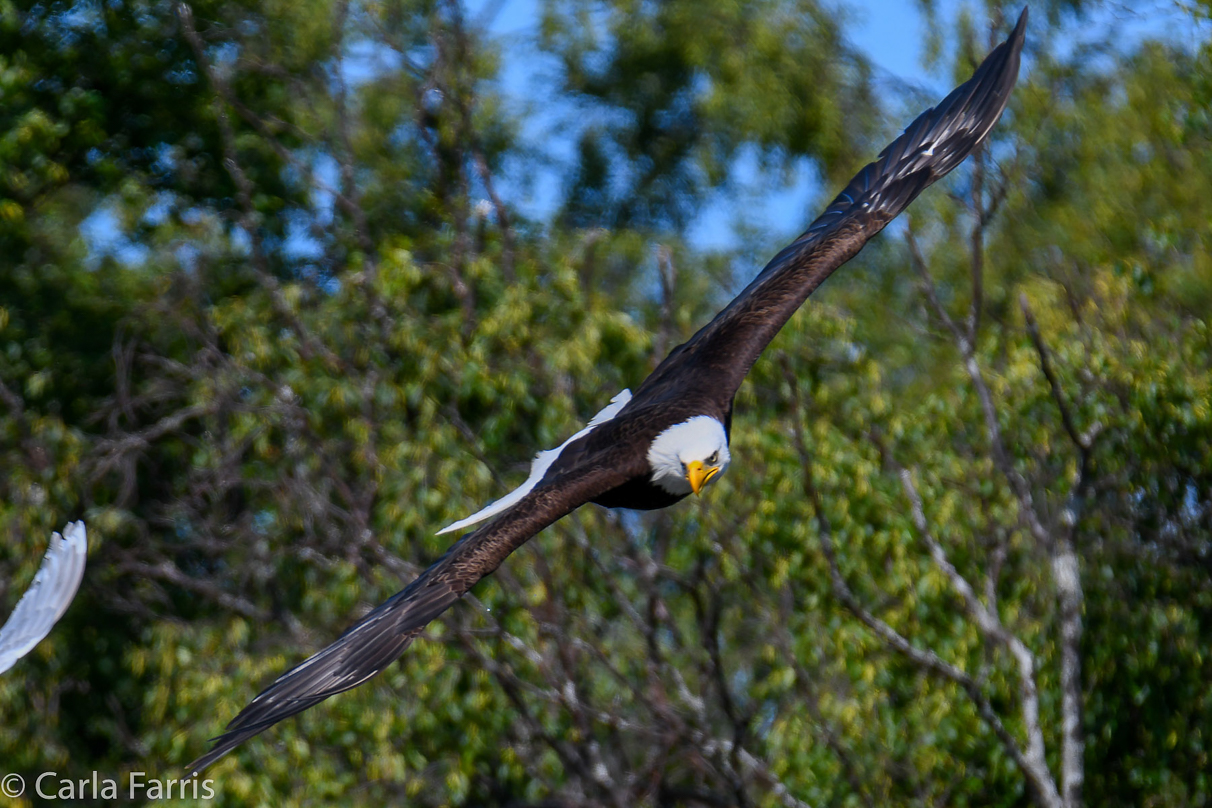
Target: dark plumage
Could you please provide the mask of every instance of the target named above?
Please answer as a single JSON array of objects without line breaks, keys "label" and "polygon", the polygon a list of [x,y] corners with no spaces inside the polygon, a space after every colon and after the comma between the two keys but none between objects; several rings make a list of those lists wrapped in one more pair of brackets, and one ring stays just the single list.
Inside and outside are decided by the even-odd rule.
[{"label": "dark plumage", "polygon": [[[424,628],[533,535],[589,501],[613,507],[664,508],[696,490],[727,464],[726,438],[735,392],[759,355],[804,301],[834,271],[851,258],[924,189],[957,166],[980,143],[999,118],[1016,80],[1028,13],[1025,9],[1010,37],[988,56],[970,80],[955,89],[937,106],[921,115],[845,188],[799,238],[783,249],[725,309],[684,344],[674,349],[620,410],[564,446],[528,490],[516,492],[518,499],[461,540],[402,591],[383,603],[322,651],[282,675],[236,716],[212,749],[189,766],[193,775],[255,734],[334,695],[367,681],[396,659]],[[718,434],[716,452],[702,448],[702,457],[714,466],[674,491],[657,484],[662,470],[654,465],[657,439],[697,417]],[[695,465],[678,452],[683,471]]]}]

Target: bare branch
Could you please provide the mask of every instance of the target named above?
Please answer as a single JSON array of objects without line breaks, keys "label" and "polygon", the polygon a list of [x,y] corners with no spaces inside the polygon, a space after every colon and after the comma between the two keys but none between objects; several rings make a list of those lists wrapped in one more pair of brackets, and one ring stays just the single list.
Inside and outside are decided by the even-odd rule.
[{"label": "bare branch", "polygon": [[923,255],[917,241],[912,219],[910,219],[906,228],[906,240],[910,253],[911,263],[920,277],[922,290],[936,315],[952,334],[963,355],[967,356],[972,349],[971,342],[948,313],[938,297],[936,288],[931,278]]},{"label": "bare branch", "polygon": [[[1078,430],[1025,295],[1019,298],[1028,330],[1067,434],[1079,453],[1079,474],[1062,514],[1063,531],[1059,537],[1043,524],[1028,483],[1015,467],[1005,445],[992,395],[977,359],[975,345],[981,290],[983,259],[980,237],[987,219],[980,195],[974,192],[971,204],[975,217],[972,251],[973,305],[967,334],[961,332],[939,301],[911,228],[908,239],[912,261],[922,279],[924,292],[935,313],[952,334],[981,405],[992,458],[1018,500],[1020,517],[1037,543],[1051,555],[1053,578],[1060,607],[1062,726],[1062,766],[1060,790],[1050,778],[1057,801],[1068,808],[1079,808],[1084,774],[1081,711],[1080,651],[1082,595],[1078,560],[1072,544],[1072,533],[1079,519],[1092,442],[1100,430],[1097,423],[1085,435]],[[1043,737],[1038,721],[1038,697],[1035,693],[1033,664],[1025,646],[1002,629],[1001,637],[1018,662],[1023,715],[1028,731],[1027,757],[1038,765],[1043,762]],[[996,611],[986,610],[960,576],[949,574],[953,584],[965,599],[970,616],[991,636],[1000,636],[990,631],[984,617],[996,617]],[[913,504],[915,522],[943,571],[945,556],[935,552],[937,545],[929,536],[910,476],[902,471],[902,481]]]},{"label": "bare branch", "polygon": [[936,565],[947,577],[953,588],[961,596],[967,613],[984,636],[995,640],[1006,647],[1018,666],[1021,712],[1027,737],[1027,745],[1024,756],[1035,771],[1051,780],[1046,761],[1043,731],[1041,726],[1038,690],[1035,678],[1035,658],[1025,644],[1005,628],[997,613],[983,604],[966,578],[951,563],[944,550],[931,533],[920,496],[908,470],[899,467],[898,475],[911,506],[911,516],[920,537],[926,544]]},{"label": "bare branch", "polygon": [[1066,432],[1076,447],[1082,452],[1088,452],[1090,448],[1090,436],[1082,434],[1077,428],[1059,381],[1053,369],[1048,351],[1040,333],[1036,319],[1031,308],[1027,296],[1020,293],[1019,303],[1025,319],[1028,332],[1031,338],[1040,362],[1041,369],[1048,382]]},{"label": "bare branch", "polygon": [[657,245],[657,262],[662,294],[660,323],[653,348],[653,364],[658,364],[665,356],[673,334],[674,300],[676,285],[676,269],[670,248],[665,245]]},{"label": "bare branch", "polygon": [[[486,192],[492,204],[503,238],[502,265],[502,274],[506,283],[513,284],[516,280],[515,264],[516,240],[509,212],[495,189],[495,185],[490,168],[481,148],[473,141],[472,150],[478,174]],[[474,138],[474,132],[469,135]]]},{"label": "bare branch", "polygon": [[355,234],[364,255],[367,273],[372,282],[376,271],[374,249],[365,212],[360,203],[360,195],[356,184],[353,163],[354,157],[349,128],[348,91],[344,75],[342,50],[344,43],[345,24],[349,10],[349,0],[338,0],[333,23],[333,39],[337,62],[334,72],[336,81],[336,115],[339,145],[338,158],[341,173],[342,191],[342,203],[353,219]]},{"label": "bare branch", "polygon": [[24,419],[24,404],[20,396],[12,391],[1,379],[0,381],[0,400],[8,407],[13,418],[22,423]]},{"label": "bare branch", "polygon": [[802,701],[825,738],[826,743],[838,759],[845,777],[853,793],[869,808],[874,808],[875,803],[864,781],[866,777],[860,775],[858,764],[844,746],[838,733],[822,713],[819,702],[820,694],[812,685],[814,678],[795,655],[790,630],[790,605],[793,599],[791,590],[788,586],[784,591],[782,618],[774,628],[779,646],[795,673],[795,683],[802,696]]},{"label": "bare branch", "polygon": [[1082,700],[1080,642],[1083,629],[1081,612],[1084,598],[1081,584],[1079,563],[1072,537],[1080,518],[1093,441],[1100,430],[1097,422],[1087,433],[1081,433],[1077,428],[1026,295],[1020,296],[1020,305],[1044,375],[1047,380],[1066,432],[1079,453],[1079,467],[1070,497],[1062,513],[1063,530],[1052,556],[1052,570],[1059,606],[1061,662],[1062,730],[1062,789],[1066,808],[1079,808],[1084,780],[1084,737],[1082,723]]},{"label": "bare branch", "polygon": [[184,34],[194,52],[196,61],[217,93],[213,103],[222,138],[224,157],[224,165],[235,184],[242,211],[240,223],[250,238],[254,263],[260,272],[268,274],[268,264],[263,248],[257,216],[252,202],[253,186],[238,161],[235,144],[235,137],[220,88],[226,85],[214,70],[206,56],[205,46],[195,27],[192,9],[187,3],[181,2],[177,8]]},{"label": "bare branch", "polygon": [[991,392],[985,380],[975,353],[975,345],[948,314],[940,302],[910,226],[907,230],[907,238],[913,264],[921,276],[923,291],[935,312],[952,334],[962,356],[963,364],[969,376],[980,402],[991,452],[995,465],[1007,479],[1020,505],[1020,513],[1033,537],[1046,549],[1052,546],[1052,537],[1043,524],[1035,507],[1032,493],[1026,481],[1014,466],[1006,449]]},{"label": "bare branch", "polygon": [[151,564],[132,560],[118,563],[114,569],[120,573],[130,573],[140,577],[163,580],[194,593],[208,598],[224,608],[253,620],[260,621],[267,621],[271,615],[250,602],[227,592],[208,580],[187,575],[169,560],[164,560],[157,564]]},{"label": "bare branch", "polygon": [[[1046,765],[1042,747],[1029,738],[1027,750],[1023,750],[1003,723],[977,681],[960,668],[944,660],[930,648],[919,649],[891,626],[868,611],[853,593],[841,573],[834,550],[831,527],[812,473],[812,462],[804,435],[802,423],[802,410],[795,378],[784,358],[784,371],[791,386],[793,437],[801,462],[805,495],[812,504],[822,548],[830,571],[831,583],[835,595],[843,605],[886,644],[919,667],[956,684],[964,690],[985,722],[994,732],[1007,752],[1019,767],[1040,804],[1046,808],[1063,808],[1055,783]],[[1017,658],[1021,671],[1034,687],[1034,659],[1028,654]],[[1038,698],[1032,705],[1034,719],[1038,727]],[[1028,715],[1028,705],[1024,698],[1024,717]]]},{"label": "bare branch", "polygon": [[102,440],[98,445],[99,459],[93,476],[94,480],[111,468],[123,457],[127,454],[145,449],[154,441],[168,434],[179,431],[186,421],[216,412],[217,404],[189,406],[161,419],[155,424],[140,432],[126,434],[118,438]]},{"label": "bare branch", "polygon": [[984,265],[983,244],[984,229],[987,218],[982,196],[984,188],[986,153],[985,147],[982,143],[976,147],[972,156],[974,164],[970,205],[976,219],[970,235],[972,295],[968,324],[968,343],[975,345],[979,328],[983,302],[983,269]]},{"label": "bare branch", "polygon": [[236,186],[241,209],[240,224],[249,237],[252,247],[252,263],[259,281],[268,291],[275,309],[288,323],[301,340],[300,351],[306,360],[315,355],[321,356],[334,370],[342,370],[345,364],[325,345],[310,334],[293,311],[282,293],[279,281],[270,272],[260,233],[259,218],[252,201],[253,186],[240,164],[236,148],[236,140],[224,99],[229,96],[225,83],[216,73],[206,57],[205,46],[195,27],[192,8],[182,1],[177,7],[184,35],[194,52],[195,59],[216,92],[213,106],[219,123],[224,155],[224,165]]},{"label": "bare branch", "polygon": [[1082,611],[1083,597],[1078,559],[1071,542],[1067,539],[1061,542],[1059,550],[1053,557],[1053,576],[1057,589],[1060,612],[1060,620],[1062,720],[1062,756],[1061,767],[1063,795],[1066,808],[1079,808],[1084,780],[1084,733],[1082,723],[1083,701],[1082,697],[1080,644],[1082,633]]}]

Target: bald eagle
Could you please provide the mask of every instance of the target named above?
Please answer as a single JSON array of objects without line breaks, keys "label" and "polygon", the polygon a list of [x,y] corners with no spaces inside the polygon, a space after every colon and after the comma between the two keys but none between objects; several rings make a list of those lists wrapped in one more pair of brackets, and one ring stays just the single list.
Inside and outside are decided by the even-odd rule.
[{"label": "bald eagle", "polygon": [[535,534],[586,503],[637,509],[664,508],[701,491],[730,466],[729,439],[734,394],[756,360],[796,310],[829,275],[855,255],[926,188],[956,167],[981,143],[1001,115],[1016,81],[1028,14],[1025,8],[1010,37],[989,54],[971,78],[918,118],[853,179],[801,236],[779,252],[735,299],[687,342],[676,347],[633,394],[625,389],[583,429],[559,447],[537,455],[524,485],[481,511],[442,530],[456,531],[481,522],[403,590],[381,604],[327,647],[280,676],[230,722],[211,750],[189,765],[192,777],[248,738],[334,695],[362,684],[397,659],[421,631]]}]

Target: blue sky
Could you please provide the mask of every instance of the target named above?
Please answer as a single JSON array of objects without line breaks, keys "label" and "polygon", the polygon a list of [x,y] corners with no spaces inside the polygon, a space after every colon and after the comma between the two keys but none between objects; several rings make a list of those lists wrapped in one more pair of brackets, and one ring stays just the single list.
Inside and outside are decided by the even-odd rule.
[{"label": "blue sky", "polygon": [[[691,241],[701,248],[724,248],[738,244],[734,226],[741,217],[748,227],[768,231],[772,239],[796,234],[812,217],[821,189],[811,165],[806,162],[790,178],[758,176],[754,155],[741,157],[734,176],[738,184],[710,201],[690,230]],[[509,44],[504,50],[503,88],[509,97],[527,111],[530,122],[523,134],[533,148],[558,160],[569,160],[574,139],[567,129],[566,116],[542,106],[543,88],[556,67],[528,46],[540,8],[539,0],[468,0],[469,18],[485,25]],[[849,40],[875,64],[877,88],[884,90],[908,85],[940,98],[951,88],[949,78],[922,67],[926,25],[913,0],[850,0],[839,5],[849,15]],[[1116,31],[1116,39],[1128,46],[1150,35],[1189,41],[1193,47],[1200,36],[1174,0],[1146,0],[1131,7],[1105,9],[1057,46],[1063,48]],[[507,197],[533,217],[543,218],[558,201],[557,170],[529,174],[523,181],[507,177],[502,186]],[[947,29],[965,4],[960,0],[935,0],[939,18]]]},{"label": "blue sky", "polygon": [[[532,47],[541,0],[465,0],[469,19],[502,40],[503,67],[500,87],[527,123],[522,135],[534,155],[545,155],[554,165],[536,171],[534,159],[526,160],[526,177],[505,175],[497,180],[505,199],[533,218],[543,219],[553,211],[559,199],[560,164],[572,161],[576,121],[569,110],[545,103],[559,65]],[[793,236],[813,217],[822,189],[812,165],[805,160],[786,178],[761,175],[755,154],[742,155],[733,170],[733,185],[710,198],[688,234],[698,248],[726,248],[738,245],[737,223],[773,242]],[[852,44],[875,64],[877,89],[890,93],[905,85],[922,89],[927,96],[941,98],[952,86],[946,76],[926,71],[922,63],[926,29],[913,0],[847,0],[839,5],[849,17],[847,31]],[[1056,45],[1062,49],[1115,32],[1111,39],[1129,47],[1147,36],[1163,37],[1192,48],[1209,37],[1209,25],[1195,26],[1176,0],[1144,0],[1133,5],[1105,9]],[[137,263],[145,257],[146,249],[130,241],[123,233],[115,211],[104,203],[81,225],[81,233],[89,247],[90,261],[109,253],[126,262]],[[346,66],[356,75],[396,66],[375,61],[383,55],[373,49],[364,54],[355,50]],[[965,0],[936,0],[939,18],[948,29]],[[286,246],[304,252],[314,246],[301,225]]]}]

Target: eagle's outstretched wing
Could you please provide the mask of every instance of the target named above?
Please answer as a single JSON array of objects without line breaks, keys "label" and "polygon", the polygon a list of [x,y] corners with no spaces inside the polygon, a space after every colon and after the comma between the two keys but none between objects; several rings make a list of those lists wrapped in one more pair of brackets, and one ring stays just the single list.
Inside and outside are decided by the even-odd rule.
[{"label": "eagle's outstretched wing", "polygon": [[53,534],[42,563],[32,583],[0,631],[0,673],[5,672],[44,639],[72,602],[82,580],[87,552],[87,536],[84,522],[69,523],[61,536],[57,531]]},{"label": "eagle's outstretched wing", "polygon": [[[621,430],[636,420],[623,417],[659,401],[694,398],[696,392],[722,404],[715,409],[726,413],[735,390],[761,351],[805,299],[830,273],[847,260],[930,184],[954,168],[981,141],[1000,116],[1016,78],[1027,16],[1025,11],[1009,40],[994,50],[969,81],[957,88],[937,107],[922,115],[845,189],[803,236],[783,250],[725,310],[690,340],[670,354],[611,423]],[[570,467],[544,477],[516,503],[487,524],[464,537],[410,585],[374,610],[329,646],[278,678],[237,715],[211,750],[189,766],[191,777],[249,738],[284,719],[368,680],[397,658],[423,629],[528,539],[577,507],[645,472],[647,459],[626,440],[615,449],[579,457]]]},{"label": "eagle's outstretched wing", "polygon": [[923,113],[871,163],[865,166],[801,236],[782,250],[728,306],[684,344],[674,349],[636,392],[627,409],[637,409],[658,401],[691,396],[729,403],[756,359],[803,302],[828,276],[857,253],[927,187],[959,165],[986,136],[1003,112],[1017,78],[1028,13],[1025,8],[1011,36],[989,54],[973,75],[935,107]]},{"label": "eagle's outstretched wing", "polygon": [[327,647],[279,677],[233,719],[210,751],[190,764],[186,776],[191,778],[239,744],[282,720],[303,711],[333,695],[351,689],[372,678],[400,656],[423,629],[530,538],[571,511],[639,473],[633,459],[620,452],[613,463],[610,454],[583,463],[549,480],[545,479],[502,515],[462,538],[406,588],[381,604]]}]

